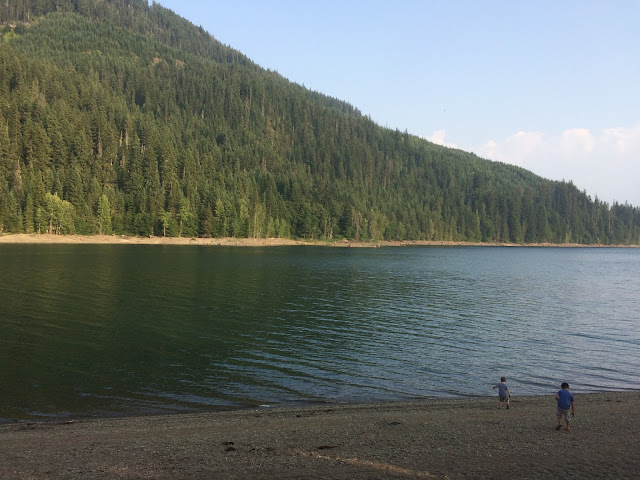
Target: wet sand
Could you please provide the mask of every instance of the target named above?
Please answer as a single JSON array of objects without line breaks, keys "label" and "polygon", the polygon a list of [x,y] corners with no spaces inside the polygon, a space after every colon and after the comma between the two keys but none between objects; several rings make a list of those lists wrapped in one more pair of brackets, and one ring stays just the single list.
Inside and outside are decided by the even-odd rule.
[{"label": "wet sand", "polygon": [[197,478],[202,479],[295,479],[480,478],[638,478],[640,471],[640,392],[588,394],[576,394],[576,414],[571,431],[555,431],[555,402],[552,391],[548,397],[513,397],[510,409],[497,409],[497,398],[453,400],[428,400],[410,403],[386,403],[370,405],[327,405],[299,408],[278,408],[163,416],[81,420],[58,423],[20,423],[0,425],[0,479],[52,478],[149,479]]},{"label": "wet sand", "polygon": [[258,238],[205,238],[173,237],[143,237],[107,235],[61,235],[39,234],[0,234],[0,244],[129,244],[162,245],[191,245],[214,246],[248,246],[246,247],[309,245],[337,247],[362,247],[417,246],[505,246],[514,247],[518,246],[555,247],[640,247],[639,245],[591,245],[542,243],[536,244],[520,244],[488,242],[484,243],[444,241],[382,241],[368,242],[352,240],[345,240],[327,241],[308,239]]}]

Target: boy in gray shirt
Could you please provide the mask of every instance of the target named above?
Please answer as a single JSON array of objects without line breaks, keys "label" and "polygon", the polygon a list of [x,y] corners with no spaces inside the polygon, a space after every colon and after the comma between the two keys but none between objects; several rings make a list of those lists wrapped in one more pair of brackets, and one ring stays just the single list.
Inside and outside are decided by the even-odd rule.
[{"label": "boy in gray shirt", "polygon": [[507,385],[506,381],[506,377],[501,377],[501,383],[493,386],[493,389],[498,389],[499,399],[499,404],[498,408],[502,408],[502,403],[506,401],[506,408],[509,409],[510,407],[510,391]]}]

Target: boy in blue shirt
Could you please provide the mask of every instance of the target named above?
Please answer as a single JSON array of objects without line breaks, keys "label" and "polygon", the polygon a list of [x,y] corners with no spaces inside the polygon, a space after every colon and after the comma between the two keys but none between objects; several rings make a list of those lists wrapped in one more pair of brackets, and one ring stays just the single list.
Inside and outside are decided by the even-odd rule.
[{"label": "boy in blue shirt", "polygon": [[506,402],[506,408],[509,409],[510,407],[510,391],[507,385],[506,381],[506,377],[501,377],[501,383],[497,385],[493,386],[493,389],[498,389],[499,399],[499,404],[498,408],[501,408],[503,402]]},{"label": "boy in blue shirt", "polygon": [[561,385],[562,389],[554,396],[557,401],[557,409],[556,413],[557,423],[556,430],[560,430],[562,426],[562,420],[564,419],[566,423],[566,430],[571,431],[570,420],[571,417],[575,416],[575,404],[573,395],[569,390],[569,386],[566,382]]}]

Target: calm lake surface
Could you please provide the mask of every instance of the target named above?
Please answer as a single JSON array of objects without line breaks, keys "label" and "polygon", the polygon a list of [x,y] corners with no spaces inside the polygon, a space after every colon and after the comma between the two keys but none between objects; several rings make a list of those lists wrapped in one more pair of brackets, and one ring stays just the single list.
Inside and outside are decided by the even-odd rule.
[{"label": "calm lake surface", "polygon": [[553,395],[563,380],[571,383],[573,393],[640,389],[640,248],[596,248],[407,247],[371,249],[309,247],[235,248],[185,246],[4,245],[0,246],[0,421],[73,417],[143,414],[306,403],[390,401],[422,398],[496,395],[491,386],[505,374],[513,395]]}]

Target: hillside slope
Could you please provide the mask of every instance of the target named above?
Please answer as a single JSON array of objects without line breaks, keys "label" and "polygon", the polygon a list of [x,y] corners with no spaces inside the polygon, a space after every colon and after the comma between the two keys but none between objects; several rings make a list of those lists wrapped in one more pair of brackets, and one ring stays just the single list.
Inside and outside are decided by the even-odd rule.
[{"label": "hillside slope", "polygon": [[0,232],[109,233],[141,235],[385,239],[628,244],[640,242],[640,209],[627,205],[609,205],[578,190],[572,183],[547,181],[521,168],[481,159],[475,155],[435,145],[409,134],[382,128],[349,104],[305,89],[263,68],[164,7],[141,0],[21,0],[1,4],[2,44],[0,51]]}]

